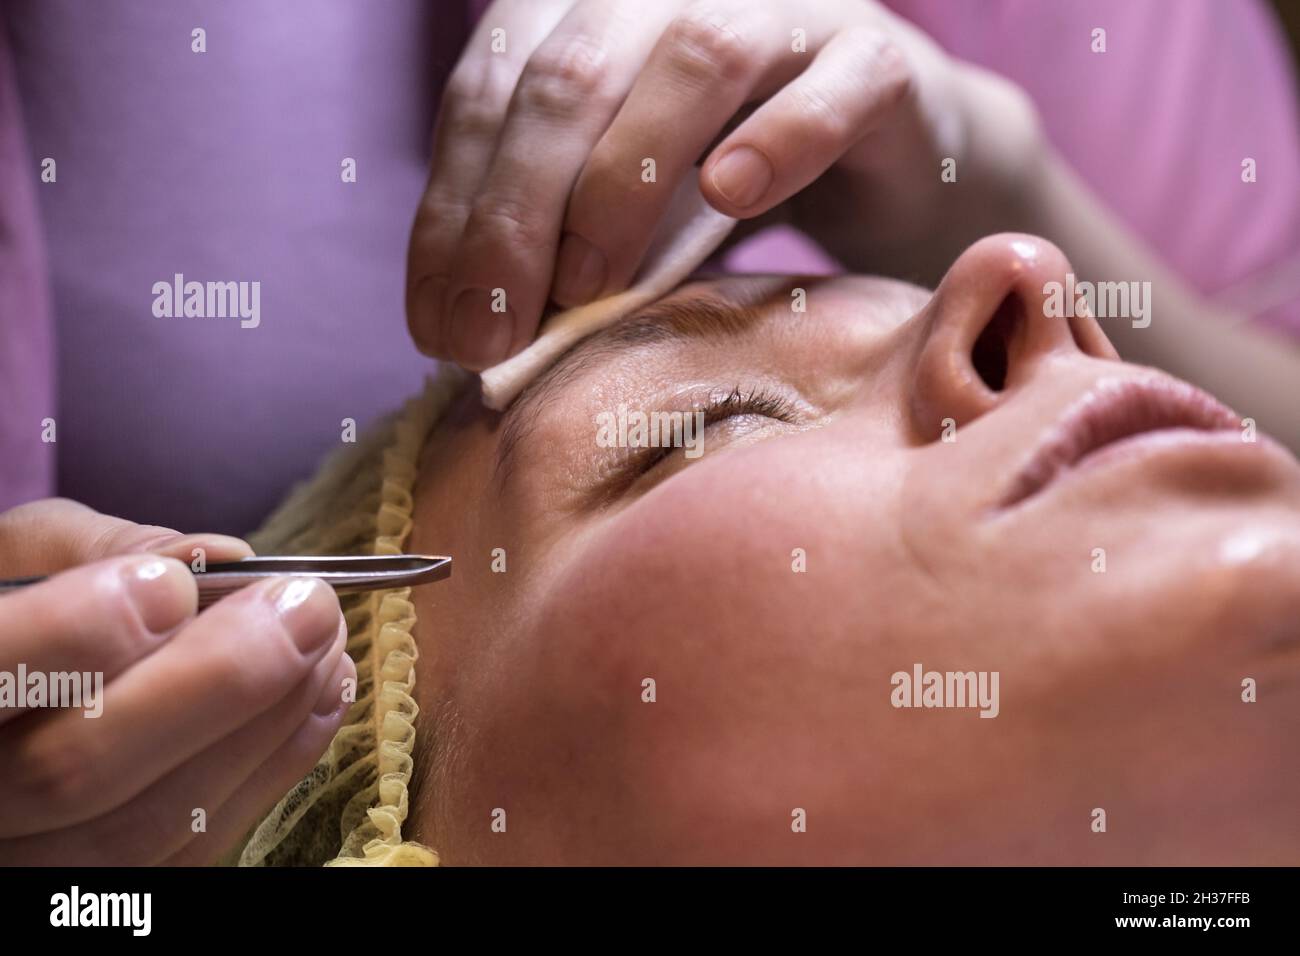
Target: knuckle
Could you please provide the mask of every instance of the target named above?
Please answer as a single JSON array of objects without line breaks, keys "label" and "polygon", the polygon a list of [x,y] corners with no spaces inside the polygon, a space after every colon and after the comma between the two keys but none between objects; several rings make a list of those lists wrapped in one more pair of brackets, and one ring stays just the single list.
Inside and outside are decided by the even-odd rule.
[{"label": "knuckle", "polygon": [[864,49],[870,50],[868,81],[880,91],[880,96],[885,105],[893,105],[915,95],[915,73],[905,52],[895,40],[885,34],[875,34],[870,43],[864,45]]},{"label": "knuckle", "polygon": [[[244,641],[227,642],[205,667],[205,679],[211,696],[220,699],[234,709],[255,708],[258,712],[267,705],[277,685],[300,677],[304,668],[301,656],[292,645],[292,639],[282,634],[274,638],[275,648],[273,652],[249,653]],[[249,634],[249,638],[256,640],[256,636]]]},{"label": "knuckle", "polygon": [[167,538],[180,537],[178,532],[161,526],[139,525],[107,517],[104,526],[97,531],[89,545],[89,555],[110,556],[142,551],[148,546],[161,545]]},{"label": "knuckle", "polygon": [[516,94],[518,105],[526,110],[547,116],[572,117],[591,110],[595,103],[608,101],[609,95],[609,57],[602,47],[586,37],[574,37],[557,46],[540,48],[524,69]]},{"label": "knuckle", "polygon": [[532,249],[542,245],[548,239],[546,227],[535,211],[519,200],[508,196],[495,195],[491,198],[480,200],[471,214],[466,232],[489,236],[511,248]]},{"label": "knuckle", "polygon": [[509,73],[497,63],[497,56],[488,58],[462,61],[449,75],[443,88],[442,103],[444,107],[475,102],[499,106],[508,98],[510,90]]},{"label": "knuckle", "polygon": [[19,746],[13,780],[17,790],[25,794],[33,806],[39,806],[45,815],[66,819],[74,815],[85,815],[88,806],[102,793],[104,784],[100,758],[88,734],[80,733],[60,738],[47,731],[23,741]]},{"label": "knuckle", "polygon": [[718,14],[701,9],[683,14],[670,24],[666,36],[669,61],[674,71],[691,82],[702,85],[722,80],[727,81],[739,79],[747,70],[751,55],[745,39],[732,23]]},{"label": "knuckle", "polygon": [[514,86],[513,74],[506,66],[495,62],[499,58],[493,57],[485,61],[462,62],[451,74],[444,87],[440,105],[442,120],[454,133],[464,136],[494,136],[503,119],[505,108]]},{"label": "knuckle", "polygon": [[[469,211],[468,205],[460,196],[443,189],[434,188],[430,190],[421,200],[420,212],[422,223],[433,228],[433,235],[429,237],[435,240],[442,238],[446,230],[459,230],[467,218]],[[417,235],[417,239],[426,238]]]},{"label": "knuckle", "polygon": [[110,522],[100,524],[95,527],[86,529],[87,535],[84,545],[86,554],[92,556],[106,556],[114,553],[114,547],[123,530]]},{"label": "knuckle", "polygon": [[497,110],[476,99],[458,99],[444,107],[443,120],[450,134],[454,137],[478,139],[495,135],[501,121],[501,115]]},{"label": "knuckle", "polygon": [[832,141],[841,142],[850,138],[853,134],[852,125],[847,111],[836,100],[817,88],[808,85],[791,88],[791,94],[795,109],[807,124]]}]

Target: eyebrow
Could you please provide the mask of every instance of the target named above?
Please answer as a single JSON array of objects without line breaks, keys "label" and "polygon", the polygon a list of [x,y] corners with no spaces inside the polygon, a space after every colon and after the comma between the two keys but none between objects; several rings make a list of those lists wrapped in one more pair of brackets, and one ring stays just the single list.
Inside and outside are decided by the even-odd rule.
[{"label": "eyebrow", "polygon": [[508,482],[516,448],[548,405],[553,404],[570,382],[632,347],[650,344],[685,342],[714,337],[739,336],[758,324],[769,313],[763,307],[790,283],[758,279],[684,293],[680,290],[645,307],[630,318],[610,325],[575,344],[521,393],[503,415],[494,481]]}]

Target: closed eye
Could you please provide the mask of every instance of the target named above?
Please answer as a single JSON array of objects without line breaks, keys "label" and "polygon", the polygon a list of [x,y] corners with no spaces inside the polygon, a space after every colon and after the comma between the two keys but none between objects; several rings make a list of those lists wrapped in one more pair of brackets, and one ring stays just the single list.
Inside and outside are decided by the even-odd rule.
[{"label": "closed eye", "polygon": [[[598,496],[606,500],[618,497],[637,486],[639,490],[647,490],[672,473],[671,463],[688,463],[693,459],[684,439],[691,438],[699,442],[701,451],[706,445],[702,437],[716,432],[716,426],[739,419],[751,417],[795,425],[800,419],[799,410],[795,402],[780,394],[758,387],[748,390],[737,386],[726,392],[715,392],[701,403],[681,412],[682,425],[692,429],[692,433],[661,434],[657,443],[644,447],[627,447],[607,479],[599,483]],[[697,421],[703,430],[693,435]]]}]

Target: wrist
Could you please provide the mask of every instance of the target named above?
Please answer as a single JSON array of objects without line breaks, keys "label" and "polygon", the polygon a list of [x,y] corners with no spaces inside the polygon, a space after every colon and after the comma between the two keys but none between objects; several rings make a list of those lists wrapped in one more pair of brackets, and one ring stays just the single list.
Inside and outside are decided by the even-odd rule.
[{"label": "wrist", "polygon": [[958,65],[956,88],[961,102],[966,134],[965,141],[966,167],[986,195],[987,232],[1008,231],[1035,231],[1037,203],[1050,165],[1051,149],[1042,126],[1040,115],[1031,97],[1015,83],[979,67],[963,63]]}]

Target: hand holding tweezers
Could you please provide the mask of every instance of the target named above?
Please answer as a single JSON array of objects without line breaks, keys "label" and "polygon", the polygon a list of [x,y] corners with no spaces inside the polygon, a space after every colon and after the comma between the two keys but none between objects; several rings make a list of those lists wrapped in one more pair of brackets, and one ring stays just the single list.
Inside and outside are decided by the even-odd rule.
[{"label": "hand holding tweezers", "polygon": [[[209,564],[203,571],[193,571],[198,587],[200,608],[206,607],[228,594],[264,579],[289,576],[317,578],[332,586],[337,593],[344,593],[405,587],[444,579],[450,576],[452,558],[443,556],[401,554],[388,556],[284,556],[252,557],[234,561]],[[0,594],[46,580],[45,576],[0,580]]]}]

